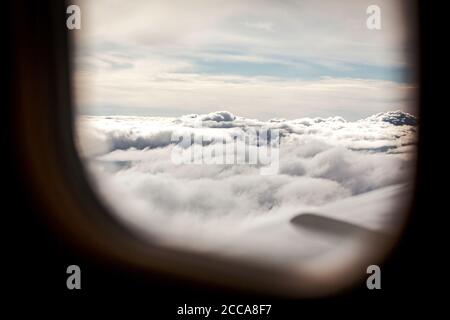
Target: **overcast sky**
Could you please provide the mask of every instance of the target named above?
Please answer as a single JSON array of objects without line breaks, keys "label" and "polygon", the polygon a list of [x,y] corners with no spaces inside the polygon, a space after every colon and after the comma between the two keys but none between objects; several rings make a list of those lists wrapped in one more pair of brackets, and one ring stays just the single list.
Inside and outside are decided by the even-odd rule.
[{"label": "overcast sky", "polygon": [[[76,31],[75,78],[76,98],[82,114],[111,115],[115,114],[169,116],[227,110],[241,116],[265,120],[271,118],[291,118],[340,115],[352,121],[379,112],[399,109],[411,112],[414,99],[415,85],[410,79],[411,67],[409,60],[413,47],[406,23],[405,10],[399,1],[388,0],[300,1],[139,1],[97,0],[93,1],[78,1],[82,14],[82,31]],[[382,30],[371,31],[366,28],[366,9],[371,4],[380,5],[382,12]]]}]

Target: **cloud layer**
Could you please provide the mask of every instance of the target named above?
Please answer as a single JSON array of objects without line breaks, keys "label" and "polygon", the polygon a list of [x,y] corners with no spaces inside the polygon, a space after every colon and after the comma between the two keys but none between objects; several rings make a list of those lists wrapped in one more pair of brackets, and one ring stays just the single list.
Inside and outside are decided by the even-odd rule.
[{"label": "cloud layer", "polygon": [[[341,117],[319,118],[302,118],[293,120],[275,119],[264,121],[240,117],[226,111],[200,115],[193,114],[175,118],[118,116],[114,117],[81,116],[78,123],[79,144],[82,156],[87,162],[94,182],[107,202],[122,220],[143,232],[155,235],[162,241],[205,250],[220,246],[226,251],[256,254],[255,243],[271,241],[274,247],[285,245],[285,253],[292,252],[294,244],[279,239],[280,233],[273,239],[264,232],[258,231],[263,224],[287,223],[292,216],[305,211],[316,211],[325,208],[325,213],[340,205],[332,205],[345,200],[347,213],[354,211],[360,202],[359,197],[384,201],[384,209],[379,209],[379,202],[369,213],[351,214],[348,218],[374,230],[391,231],[400,217],[392,209],[404,200],[394,195],[411,182],[415,151],[415,117],[399,111],[379,114],[354,122],[348,122]],[[176,144],[171,140],[172,134],[191,134],[209,138],[241,135],[252,128],[259,128],[263,126],[280,130],[280,173],[273,176],[261,176],[256,165],[216,165],[174,164],[170,159]],[[193,144],[185,148],[211,148],[211,145],[197,146]]]}]

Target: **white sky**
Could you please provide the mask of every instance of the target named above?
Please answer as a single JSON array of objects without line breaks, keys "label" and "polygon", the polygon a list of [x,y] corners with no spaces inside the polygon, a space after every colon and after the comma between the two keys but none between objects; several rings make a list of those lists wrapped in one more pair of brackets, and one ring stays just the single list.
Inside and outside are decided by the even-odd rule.
[{"label": "white sky", "polygon": [[[205,113],[221,110],[227,110],[241,116],[262,119],[341,115],[350,120],[362,118],[377,112],[400,109],[411,112],[415,89],[407,75],[412,71],[407,57],[412,51],[411,37],[405,22],[405,9],[398,0],[368,1],[335,0],[323,1],[206,1],[137,1],[97,0],[93,1],[78,1],[82,14],[82,31],[76,31],[77,42],[75,80],[76,97],[82,113],[108,115],[115,114],[177,116],[189,113]],[[382,31],[371,31],[366,28],[366,8],[371,4],[380,5],[382,12]]]}]

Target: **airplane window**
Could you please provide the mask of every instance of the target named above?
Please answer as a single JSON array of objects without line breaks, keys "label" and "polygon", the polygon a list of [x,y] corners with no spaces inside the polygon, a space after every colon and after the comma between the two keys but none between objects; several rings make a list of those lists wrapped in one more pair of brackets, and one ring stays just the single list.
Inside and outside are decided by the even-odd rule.
[{"label": "airplane window", "polygon": [[99,1],[75,1],[81,11],[81,29],[75,30],[74,81],[76,100],[76,143],[93,187],[113,215],[142,238],[160,246],[269,266],[293,276],[302,269],[321,279],[342,269],[351,278],[352,270],[368,261],[376,253],[382,256],[400,235],[413,190],[418,119],[414,23],[406,1],[325,1]]}]

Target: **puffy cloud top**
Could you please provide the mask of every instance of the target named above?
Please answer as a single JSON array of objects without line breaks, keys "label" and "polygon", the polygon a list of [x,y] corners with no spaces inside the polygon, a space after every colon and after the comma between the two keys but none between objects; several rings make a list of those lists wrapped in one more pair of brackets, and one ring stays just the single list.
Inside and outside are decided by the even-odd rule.
[{"label": "puffy cloud top", "polygon": [[[278,129],[283,141],[287,144],[309,137],[320,139],[332,145],[338,145],[352,150],[379,151],[386,151],[395,152],[415,144],[415,125],[417,121],[415,117],[407,113],[396,111],[381,113],[353,122],[348,122],[341,117],[315,118],[302,118],[293,120],[277,119],[262,121],[240,117],[226,111],[221,111],[202,115],[192,114],[176,118],[164,117],[139,117],[117,116],[112,117],[96,116],[81,116],[79,123],[81,136],[86,138],[79,141],[82,149],[87,152],[100,152],[112,151],[117,149],[124,150],[131,148],[142,149],[153,149],[167,146],[176,142],[170,140],[174,133],[181,134],[189,133],[197,136],[200,135],[206,138],[225,136],[235,137],[243,134],[251,128],[257,128]],[[99,142],[93,144],[93,140]]]},{"label": "puffy cloud top", "polygon": [[210,114],[200,116],[201,120],[206,121],[211,120],[209,121],[224,122],[234,121],[236,118],[236,116],[230,112],[226,111],[217,111],[219,112],[208,113]]},{"label": "puffy cloud top", "polygon": [[[354,122],[349,122],[340,117],[318,118],[304,118],[293,120],[276,119],[265,121],[240,117],[226,111],[201,115],[189,115],[176,118],[114,116],[110,117],[84,116],[78,120],[78,143],[99,191],[121,219],[143,233],[150,233],[166,243],[185,246],[198,250],[214,250],[221,253],[238,254],[264,259],[296,259],[317,249],[317,241],[323,245],[324,240],[306,232],[308,236],[289,227],[289,220],[303,212],[316,212],[383,232],[391,232],[401,219],[398,208],[406,199],[407,185],[411,182],[416,140],[416,120],[413,116],[397,111],[379,114]],[[272,176],[259,175],[259,165],[210,165],[176,164],[171,161],[171,154],[178,146],[171,136],[188,134],[209,139],[216,137],[239,137],[251,129],[262,127],[278,129],[280,133],[279,172]],[[183,148],[201,148],[208,153],[215,147],[213,142],[209,144],[188,145]],[[260,148],[257,143],[250,141],[249,148]],[[335,245],[334,239],[326,238],[328,245]]]},{"label": "puffy cloud top", "polygon": [[414,116],[408,113],[402,111],[396,110],[398,111],[392,111],[379,113],[375,115],[369,117],[364,120],[369,121],[376,121],[374,122],[381,121],[386,122],[397,126],[404,125],[414,126],[417,125],[417,118]]}]

